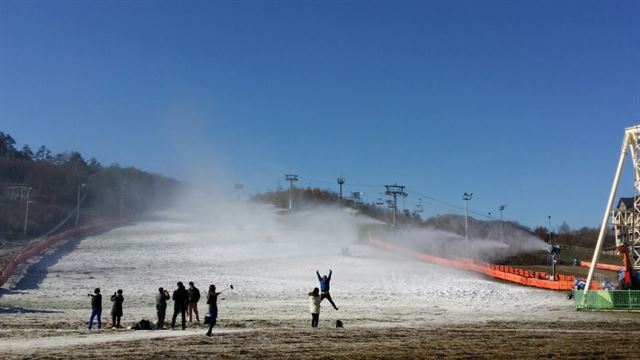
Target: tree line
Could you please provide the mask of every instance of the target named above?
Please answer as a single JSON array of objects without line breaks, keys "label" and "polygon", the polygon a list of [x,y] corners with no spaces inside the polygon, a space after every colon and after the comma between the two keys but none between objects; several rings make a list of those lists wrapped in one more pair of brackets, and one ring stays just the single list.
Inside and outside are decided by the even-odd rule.
[{"label": "tree line", "polygon": [[[80,216],[82,223],[105,219],[140,216],[167,205],[180,185],[178,181],[130,167],[122,167],[116,163],[105,167],[95,157],[87,160],[77,151],[54,153],[43,144],[34,153],[29,145],[25,145],[20,149],[16,148],[16,141],[12,136],[0,131],[0,187],[3,191],[0,195],[0,238],[12,239],[22,236],[35,236],[43,234],[56,225],[75,209],[79,194],[82,201]],[[10,186],[29,189],[29,208],[27,234],[23,234],[27,203],[24,197],[10,197]]]}]

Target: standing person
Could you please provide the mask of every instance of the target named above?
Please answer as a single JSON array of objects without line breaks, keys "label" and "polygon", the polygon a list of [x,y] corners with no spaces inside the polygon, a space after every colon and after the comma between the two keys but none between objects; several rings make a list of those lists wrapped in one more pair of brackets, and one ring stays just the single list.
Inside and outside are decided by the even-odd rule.
[{"label": "standing person", "polygon": [[328,299],[331,304],[334,308],[336,310],[338,310],[338,308],[333,301],[330,294],[330,282],[332,274],[332,270],[329,271],[329,275],[324,275],[321,277],[318,270],[316,272],[318,280],[319,280],[321,293],[321,299],[320,301],[324,300],[325,298]]},{"label": "standing person", "polygon": [[93,321],[96,316],[97,318],[97,328],[101,330],[101,324],[102,302],[102,297],[100,293],[100,288],[95,288],[93,294],[88,294],[89,297],[91,297],[91,304],[92,310],[89,321],[88,328],[90,330],[92,329]]},{"label": "standing person", "polygon": [[207,317],[209,314],[211,315],[208,332],[205,334],[208,336],[212,336],[212,329],[216,323],[218,310],[217,305],[217,297],[223,292],[216,292],[216,287],[212,283],[209,288],[207,295],[208,312]]},{"label": "standing person", "polygon": [[189,299],[189,295],[182,282],[177,283],[178,288],[173,292],[172,298],[174,301],[174,311],[171,328],[173,330],[175,327],[175,322],[178,314],[180,313],[182,318],[182,330],[185,330],[186,326],[185,315],[186,310]]},{"label": "standing person", "polygon": [[312,316],[312,320],[311,323],[312,327],[318,327],[320,308],[321,299],[320,295],[319,290],[316,286],[313,291],[308,294],[309,300],[310,312]]},{"label": "standing person", "polygon": [[111,296],[111,300],[113,303],[111,312],[112,318],[112,328],[121,328],[120,322],[123,315],[123,301],[124,303],[123,290],[119,289]]},{"label": "standing person", "polygon": [[195,311],[196,320],[199,324],[199,315],[197,307],[197,304],[201,296],[199,289],[196,288],[193,282],[189,282],[189,287],[188,291],[189,295],[189,301],[188,308],[189,322],[192,322],[192,315]]},{"label": "standing person", "polygon": [[169,292],[161,287],[158,290],[158,294],[156,294],[156,300],[157,320],[158,318],[157,327],[158,330],[164,330],[164,324],[166,312],[167,302],[170,298]]}]

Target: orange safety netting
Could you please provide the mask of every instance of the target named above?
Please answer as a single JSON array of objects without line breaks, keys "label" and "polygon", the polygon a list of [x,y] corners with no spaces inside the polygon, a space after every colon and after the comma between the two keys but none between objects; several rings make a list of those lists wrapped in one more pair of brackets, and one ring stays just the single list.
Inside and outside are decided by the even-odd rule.
[{"label": "orange safety netting", "polygon": [[[461,258],[451,259],[434,256],[406,248],[370,237],[369,244],[376,247],[408,255],[423,261],[435,264],[484,274],[494,278],[527,286],[555,290],[573,290],[576,277],[565,275],[557,275],[552,281],[550,275],[544,272],[538,272],[530,270],[517,268],[505,265],[499,265],[486,262],[482,262],[467,258]],[[600,290],[600,285],[594,282],[591,288],[594,290]]]},{"label": "orange safety netting", "polygon": [[7,263],[0,273],[0,286],[2,286],[10,277],[12,273],[17,267],[25,262],[29,259],[39,254],[43,251],[61,240],[78,235],[82,235],[120,225],[126,223],[125,219],[124,220],[109,221],[87,226],[71,229],[55,235],[48,236],[45,240],[15,256],[12,260]]}]

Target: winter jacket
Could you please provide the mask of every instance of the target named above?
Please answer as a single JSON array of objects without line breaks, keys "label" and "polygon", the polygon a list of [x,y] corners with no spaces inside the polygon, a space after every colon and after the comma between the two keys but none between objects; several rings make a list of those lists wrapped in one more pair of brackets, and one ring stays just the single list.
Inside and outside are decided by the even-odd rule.
[{"label": "winter jacket", "polygon": [[112,316],[122,316],[123,314],[123,305],[124,299],[123,295],[111,295],[111,300],[113,303],[111,312]]},{"label": "winter jacket", "polygon": [[321,297],[319,296],[314,296],[310,294],[308,297],[309,297],[309,303],[310,313],[315,314],[319,314],[320,312],[320,307]]},{"label": "winter jacket", "polygon": [[207,300],[208,308],[208,312],[211,313],[217,313],[218,310],[217,305],[217,299],[221,292],[217,292],[215,293],[208,293]]},{"label": "winter jacket", "polygon": [[92,294],[91,297],[91,305],[94,310],[96,308],[101,309],[102,307],[102,298],[101,294]]},{"label": "winter jacket", "polygon": [[171,299],[169,298],[171,297],[167,294],[163,293],[157,293],[156,296],[156,309],[158,310],[162,310],[166,309],[167,305],[167,300]]},{"label": "winter jacket", "polygon": [[321,292],[329,292],[330,290],[330,282],[332,274],[332,273],[331,269],[328,276],[325,280],[323,277],[321,277],[318,271],[316,273],[320,284],[320,288]]},{"label": "winter jacket", "polygon": [[174,308],[178,309],[187,308],[189,298],[189,294],[187,290],[183,287],[180,287],[173,292],[172,298],[174,301]]},{"label": "winter jacket", "polygon": [[189,303],[197,303],[199,300],[201,296],[199,291],[200,290],[195,287],[191,288],[191,286],[188,290],[189,298]]}]

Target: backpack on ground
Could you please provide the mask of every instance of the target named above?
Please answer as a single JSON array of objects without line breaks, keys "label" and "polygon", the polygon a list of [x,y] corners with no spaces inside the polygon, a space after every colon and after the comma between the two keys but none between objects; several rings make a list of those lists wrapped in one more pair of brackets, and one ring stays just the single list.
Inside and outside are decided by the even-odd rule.
[{"label": "backpack on ground", "polygon": [[149,320],[143,319],[138,322],[135,325],[133,329],[136,330],[152,330],[151,323]]}]

